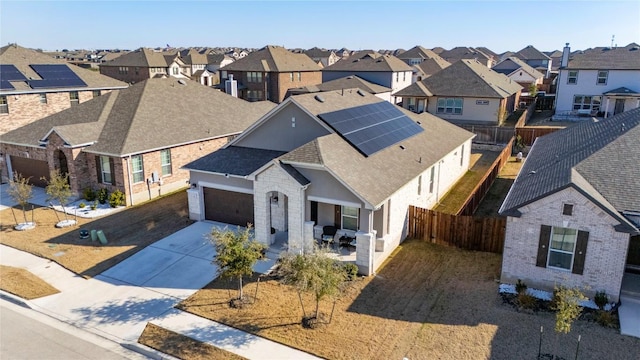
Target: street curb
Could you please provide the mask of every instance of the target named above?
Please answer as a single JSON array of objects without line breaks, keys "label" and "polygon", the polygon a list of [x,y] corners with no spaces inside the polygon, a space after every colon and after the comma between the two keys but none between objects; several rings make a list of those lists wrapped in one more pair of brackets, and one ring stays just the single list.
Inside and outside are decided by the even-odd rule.
[{"label": "street curb", "polygon": [[124,342],[119,345],[125,348],[132,351],[136,352],[151,359],[158,360],[180,360],[180,359],[147,346],[139,343],[128,342]]},{"label": "street curb", "polygon": [[14,304],[25,308],[32,309],[32,307],[26,302],[29,300],[26,300],[3,290],[0,290],[0,299],[2,299],[10,302]]}]

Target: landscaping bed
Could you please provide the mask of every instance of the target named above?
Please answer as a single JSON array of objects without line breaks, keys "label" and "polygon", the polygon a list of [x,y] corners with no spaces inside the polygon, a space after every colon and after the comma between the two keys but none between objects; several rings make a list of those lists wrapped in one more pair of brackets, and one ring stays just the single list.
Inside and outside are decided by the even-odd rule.
[{"label": "landscaping bed", "polygon": [[[191,224],[188,215],[187,195],[185,191],[181,191],[95,219],[78,218],[75,226],[57,229],[55,225],[60,219],[64,219],[64,214],[47,207],[38,207],[34,209],[33,216],[37,225],[35,229],[26,231],[17,231],[13,229],[15,223],[11,208],[0,211],[0,243],[49,259],[78,274],[87,277],[92,277],[111,267],[149,245]],[[81,239],[79,235],[80,230],[102,230],[108,242],[104,245],[90,238]],[[18,220],[22,215],[20,209],[14,208]]]},{"label": "landscaping bed", "polygon": [[[545,330],[542,341],[542,353],[569,359],[574,359],[578,334],[582,337],[579,359],[627,359],[640,352],[640,339],[622,336],[614,329],[602,327],[593,322],[577,321],[569,334],[557,334],[553,331],[555,320],[553,313],[541,312],[531,314],[518,311],[511,306],[504,304],[498,292],[498,279],[500,271],[500,255],[462,250],[434,245],[419,240],[407,240],[389,258],[376,276],[363,278],[347,283],[342,296],[334,303],[328,300],[321,303],[322,318],[328,322],[333,308],[332,322],[313,329],[304,328],[301,323],[303,313],[297,292],[288,286],[282,285],[274,277],[260,280],[256,302],[241,309],[229,308],[229,299],[236,295],[236,283],[217,279],[179,305],[181,309],[302,350],[324,358],[337,359],[437,359],[491,359],[534,358],[538,355],[541,325]],[[307,315],[314,310],[314,300],[305,294],[302,298]],[[257,282],[255,277],[247,282],[245,292],[254,295]]]}]

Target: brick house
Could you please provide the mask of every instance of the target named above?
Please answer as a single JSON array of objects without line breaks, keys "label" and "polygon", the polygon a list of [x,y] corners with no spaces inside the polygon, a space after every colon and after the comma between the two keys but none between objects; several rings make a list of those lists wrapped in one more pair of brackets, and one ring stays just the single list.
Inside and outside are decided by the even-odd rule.
[{"label": "brick house", "polygon": [[624,292],[625,269],[640,268],[640,172],[640,165],[637,160],[640,156],[640,109],[635,109],[598,122],[585,122],[539,138],[534,143],[519,174],[511,188],[499,212],[507,217],[506,234],[503,257],[501,281],[513,284],[520,278],[530,287],[551,291],[558,284],[573,287],[580,287],[591,297],[597,291],[605,290],[612,301],[617,301]]},{"label": "brick house", "polygon": [[516,109],[522,88],[519,84],[505,76],[490,69],[475,60],[464,59],[454,63],[429,77],[413,84],[399,91],[395,95],[402,98],[402,107],[418,113],[428,112],[454,123],[459,124],[476,124],[497,125]]},{"label": "brick house", "polygon": [[321,67],[305,54],[293,53],[282,47],[270,45],[251,53],[219,69],[222,84],[232,77],[237,83],[237,93],[238,97],[248,101],[260,101],[267,100],[278,103],[283,101],[289,89],[322,83]]},{"label": "brick house", "polygon": [[315,62],[324,67],[330,66],[337,62],[340,58],[335,52],[331,50],[321,49],[315,47],[302,52],[311,58]]},{"label": "brick house", "polygon": [[[127,88],[127,84],[122,82],[86,69],[70,64],[63,60],[53,58],[40,52],[22,47],[15,44],[11,44],[0,48],[0,63],[2,67],[0,71],[0,135],[32,122],[89,100],[113,90]],[[40,70],[39,65],[54,65],[67,72],[66,76],[72,76],[74,82],[56,82],[45,73],[40,74],[30,65],[34,65]],[[46,75],[48,83],[42,82]]]},{"label": "brick house", "polygon": [[180,57],[178,52],[161,52],[146,48],[141,48],[134,51],[129,52],[110,61],[99,64],[100,73],[107,76],[129,83],[136,83],[148,79],[162,77],[171,77],[189,79],[192,74],[192,65],[188,64]]},{"label": "brick house", "polygon": [[250,104],[194,82],[168,78],[146,80],[126,89],[113,91],[105,95],[9,132],[0,139],[1,151],[5,166],[5,174],[19,173],[30,178],[34,185],[43,186],[51,170],[68,173],[72,192],[79,196],[84,188],[106,188],[111,192],[117,189],[125,193],[127,206],[188,186],[189,172],[180,168],[185,164],[222,146],[273,107],[273,103],[265,102]]},{"label": "brick house", "polygon": [[[324,226],[336,228],[336,240],[343,234],[356,239],[356,249],[353,258],[363,274],[372,274],[406,236],[408,205],[431,207],[468,171],[472,134],[430,114],[415,114],[359,89],[344,90],[291,96],[222,148],[185,166],[191,173],[190,178],[194,188],[188,190],[190,217],[195,220],[207,220],[244,226],[248,223],[255,224],[255,239],[267,245],[277,246],[270,237],[271,228],[285,235],[287,248],[292,251],[310,249],[315,239],[321,238]],[[348,131],[339,124],[351,124]]]}]

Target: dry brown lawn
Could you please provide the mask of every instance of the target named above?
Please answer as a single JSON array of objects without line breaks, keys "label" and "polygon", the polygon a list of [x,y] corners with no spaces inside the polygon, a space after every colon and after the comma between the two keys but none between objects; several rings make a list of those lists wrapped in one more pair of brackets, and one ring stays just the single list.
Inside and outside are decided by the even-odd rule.
[{"label": "dry brown lawn", "polygon": [[58,293],[60,291],[27,270],[8,266],[0,265],[0,289],[25,299],[30,300]]},{"label": "dry brown lawn", "polygon": [[[296,291],[273,280],[260,281],[257,303],[239,310],[228,307],[228,300],[234,295],[235,283],[217,279],[178,306],[190,312],[329,359],[463,359],[532,359],[537,357],[541,325],[545,329],[541,353],[555,354],[566,359],[574,359],[578,334],[582,336],[579,359],[631,359],[640,352],[640,340],[619,335],[618,331],[581,320],[575,323],[571,332],[565,336],[553,333],[554,316],[550,313],[522,313],[503,303],[498,293],[496,280],[500,271],[500,255],[462,250],[438,246],[415,240],[407,240],[395,251],[376,276],[350,282],[336,303],[332,322],[316,329],[306,329],[301,326],[302,311]],[[321,303],[321,310],[327,320],[334,303],[328,300]],[[305,296],[304,305],[307,312],[312,311],[314,304],[311,298]],[[247,283],[246,291],[252,295],[256,285],[255,279]]]},{"label": "dry brown lawn", "polygon": [[508,161],[504,166],[480,204],[474,215],[479,216],[495,217],[499,216],[498,211],[504,200],[519,171],[522,166],[523,162],[516,162],[515,156],[511,156]]},{"label": "dry brown lawn", "polygon": [[181,359],[190,360],[242,360],[246,358],[208,344],[197,341],[185,336],[152,324],[148,323],[137,342],[157,350]]},{"label": "dry brown lawn", "polygon": [[[87,277],[93,277],[137,252],[146,246],[171,234],[191,224],[188,215],[186,192],[180,191],[97,219],[77,218],[78,224],[72,227],[60,229],[54,226],[58,221],[57,215],[62,218],[64,214],[46,207],[39,207],[34,209],[34,218],[37,225],[35,229],[26,231],[17,231],[13,229],[15,222],[10,208],[0,212],[0,243],[49,259],[78,274]],[[93,230],[103,230],[108,242],[106,246],[88,239],[79,239],[79,229]],[[19,220],[22,215],[21,210],[15,208],[15,213]]]}]

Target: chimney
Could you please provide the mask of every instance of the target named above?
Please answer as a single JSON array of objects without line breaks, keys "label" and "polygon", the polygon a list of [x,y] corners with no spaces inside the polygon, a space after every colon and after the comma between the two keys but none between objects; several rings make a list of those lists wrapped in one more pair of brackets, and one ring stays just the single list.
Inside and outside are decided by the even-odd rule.
[{"label": "chimney", "polygon": [[566,43],[565,47],[563,48],[563,52],[561,61],[560,68],[564,68],[568,65],[570,50],[569,43]]},{"label": "chimney", "polygon": [[237,81],[233,79],[233,74],[228,74],[228,78],[225,82],[225,93],[237,98],[238,96],[238,92]]}]

